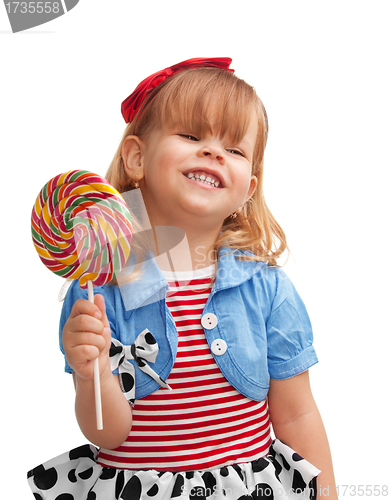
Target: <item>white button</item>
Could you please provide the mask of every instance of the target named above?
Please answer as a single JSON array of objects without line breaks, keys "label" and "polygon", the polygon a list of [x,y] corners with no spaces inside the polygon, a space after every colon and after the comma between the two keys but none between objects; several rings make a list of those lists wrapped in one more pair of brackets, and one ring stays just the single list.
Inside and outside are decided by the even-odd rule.
[{"label": "white button", "polygon": [[217,355],[221,355],[225,354],[226,350],[227,350],[227,346],[226,342],[222,339],[217,339],[213,341],[211,345],[211,350],[213,354]]},{"label": "white button", "polygon": [[218,322],[218,320],[216,316],[212,313],[208,313],[201,317],[201,323],[203,327],[204,328],[208,330],[215,328]]}]

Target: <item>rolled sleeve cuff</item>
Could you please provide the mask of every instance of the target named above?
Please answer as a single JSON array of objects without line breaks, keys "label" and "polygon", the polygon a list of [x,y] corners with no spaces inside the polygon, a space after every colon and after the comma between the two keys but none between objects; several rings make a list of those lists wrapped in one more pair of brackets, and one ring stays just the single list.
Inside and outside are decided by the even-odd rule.
[{"label": "rolled sleeve cuff", "polygon": [[[65,357],[65,372],[73,375],[74,371],[67,362]],[[111,372],[115,375],[118,375],[119,373],[118,369],[116,368]]]},{"label": "rolled sleeve cuff", "polygon": [[269,364],[269,373],[271,378],[277,380],[281,380],[289,378],[302,373],[318,362],[318,359],[314,347],[311,345],[302,351],[295,357],[284,362]]}]

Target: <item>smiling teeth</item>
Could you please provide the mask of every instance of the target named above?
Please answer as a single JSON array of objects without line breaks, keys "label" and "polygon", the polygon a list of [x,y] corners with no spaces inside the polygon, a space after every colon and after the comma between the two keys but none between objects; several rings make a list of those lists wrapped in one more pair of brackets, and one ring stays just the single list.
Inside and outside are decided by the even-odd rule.
[{"label": "smiling teeth", "polygon": [[218,182],[220,181],[216,181],[208,176],[207,177],[203,174],[199,175],[198,173],[193,174],[195,173],[190,172],[187,175],[188,178],[193,179],[199,182],[205,183],[211,185],[215,185],[213,186],[218,187],[220,183]]}]

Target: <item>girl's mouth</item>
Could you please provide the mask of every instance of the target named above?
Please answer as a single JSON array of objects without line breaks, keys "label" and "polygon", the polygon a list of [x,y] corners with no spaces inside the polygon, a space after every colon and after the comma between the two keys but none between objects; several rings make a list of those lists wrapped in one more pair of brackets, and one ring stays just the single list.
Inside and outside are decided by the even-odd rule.
[{"label": "girl's mouth", "polygon": [[212,175],[201,171],[198,171],[194,173],[192,171],[185,175],[190,179],[199,182],[214,186],[214,187],[218,188],[220,186],[220,182],[219,179]]}]

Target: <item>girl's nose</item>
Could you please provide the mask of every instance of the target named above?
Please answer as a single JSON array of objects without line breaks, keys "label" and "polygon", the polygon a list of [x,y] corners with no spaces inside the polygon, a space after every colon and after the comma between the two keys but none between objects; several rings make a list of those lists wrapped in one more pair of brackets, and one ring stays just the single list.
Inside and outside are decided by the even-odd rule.
[{"label": "girl's nose", "polygon": [[209,156],[213,159],[215,159],[222,164],[223,164],[225,160],[225,156],[223,151],[219,146],[212,144],[208,144],[210,145],[203,146],[200,151],[200,155],[203,156]]}]

